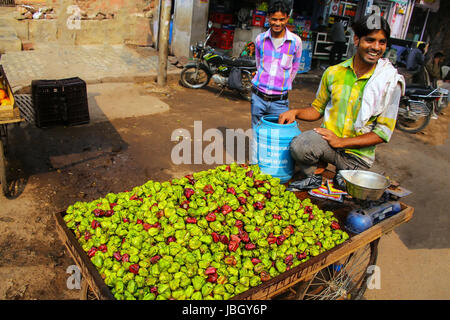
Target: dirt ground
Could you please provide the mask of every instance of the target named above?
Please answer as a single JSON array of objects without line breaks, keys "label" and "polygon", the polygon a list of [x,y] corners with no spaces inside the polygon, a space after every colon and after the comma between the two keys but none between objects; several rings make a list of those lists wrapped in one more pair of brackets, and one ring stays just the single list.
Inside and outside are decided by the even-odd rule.
[{"label": "dirt ground", "polygon": [[[228,128],[248,129],[250,125],[250,103],[242,100],[234,93],[226,92],[217,97],[218,90],[211,87],[201,90],[192,90],[181,87],[177,81],[171,81],[163,90],[150,83],[141,83],[142,91],[158,97],[170,106],[170,111],[152,116],[129,118],[75,127],[58,127],[47,129],[39,129],[31,125],[12,126],[9,130],[9,175],[13,182],[13,194],[8,198],[0,198],[0,299],[78,299],[80,291],[67,288],[67,268],[74,263],[56,233],[54,214],[63,211],[76,201],[91,201],[112,192],[119,192],[142,184],[151,179],[161,181],[213,167],[205,164],[187,164],[175,165],[171,160],[171,152],[177,141],[171,141],[171,135],[176,129],[183,128],[193,133],[194,120],[202,120],[203,129],[216,128],[223,132]],[[445,191],[449,185],[448,109],[437,120],[433,120],[423,133],[412,135],[396,131],[391,142],[377,148],[377,165],[385,174],[414,193],[403,200],[416,208],[412,220],[381,240],[378,266],[382,269],[382,289],[367,291],[366,299],[450,299],[450,292],[446,286],[450,281],[448,273],[450,234],[448,213],[449,199]],[[291,107],[307,106],[314,99],[317,83],[298,79],[290,96]],[[300,123],[300,130],[304,131],[319,125],[319,123]]]}]

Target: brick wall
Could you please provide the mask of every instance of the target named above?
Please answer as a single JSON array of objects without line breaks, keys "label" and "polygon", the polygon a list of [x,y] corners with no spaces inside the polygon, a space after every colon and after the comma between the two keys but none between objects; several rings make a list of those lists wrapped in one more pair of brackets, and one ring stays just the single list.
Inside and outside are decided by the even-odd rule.
[{"label": "brick wall", "polygon": [[91,11],[99,11],[103,12],[116,13],[120,10],[124,8],[134,8],[135,12],[139,12],[142,11],[148,1],[142,0],[73,0],[73,4],[78,5],[82,11],[90,12]]},{"label": "brick wall", "polygon": [[131,11],[137,12],[141,12],[152,7],[154,0],[15,0],[16,5],[27,4],[25,5],[46,6],[59,7],[61,3],[68,4],[78,5],[82,11],[88,13],[99,12],[99,11],[107,13],[116,13],[124,8]]},{"label": "brick wall", "polygon": [[[151,22],[152,18],[151,10],[154,0],[31,0],[16,0],[16,4],[23,4],[32,5],[35,9],[39,9],[43,7],[52,7],[56,15],[48,21],[41,21],[29,18],[31,20],[21,20],[16,24],[24,30],[22,40],[37,42],[60,41],[72,44],[100,44],[104,43],[115,44],[122,44],[122,43],[147,46],[152,44]],[[78,5],[81,11],[81,24],[80,29],[74,30],[67,28],[66,18],[71,14],[64,10],[72,5]]]},{"label": "brick wall", "polygon": [[24,4],[27,5],[56,5],[61,1],[57,0],[15,0],[15,4],[18,5]]}]

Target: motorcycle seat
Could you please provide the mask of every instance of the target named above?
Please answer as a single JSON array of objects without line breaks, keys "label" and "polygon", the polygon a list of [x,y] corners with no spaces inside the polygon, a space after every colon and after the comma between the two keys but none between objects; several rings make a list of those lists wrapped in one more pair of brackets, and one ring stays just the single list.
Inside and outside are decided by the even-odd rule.
[{"label": "motorcycle seat", "polygon": [[413,85],[411,85],[407,87],[405,91],[406,95],[410,96],[413,95],[429,95],[433,90],[434,92],[435,88],[427,86]]},{"label": "motorcycle seat", "polygon": [[226,56],[223,56],[223,62],[229,66],[236,67],[245,67],[252,68],[256,67],[256,63],[254,59],[244,58],[234,58]]}]

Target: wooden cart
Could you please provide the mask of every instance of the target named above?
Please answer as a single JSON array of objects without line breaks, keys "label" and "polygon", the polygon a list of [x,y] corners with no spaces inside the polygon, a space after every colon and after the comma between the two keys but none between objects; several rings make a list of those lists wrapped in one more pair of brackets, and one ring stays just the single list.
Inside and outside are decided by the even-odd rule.
[{"label": "wooden cart", "polygon": [[[410,220],[413,214],[413,208],[401,203],[402,211],[386,219],[357,235],[349,233],[350,237],[347,241],[295,267],[272,279],[233,297],[232,300],[292,299],[358,299],[363,296],[369,276],[368,267],[376,265],[378,240],[382,236],[401,224]],[[66,225],[63,219],[65,212],[60,212],[55,215],[58,234],[81,271],[82,275],[81,299],[86,299],[90,288],[90,297],[95,299],[114,299],[113,295],[102,279],[99,273],[79,244],[74,234]],[[347,205],[320,199],[311,199],[316,204],[323,210],[332,210],[342,226],[345,219],[351,208]],[[307,192],[296,193],[300,199],[306,198]]]},{"label": "wooden cart", "polygon": [[21,117],[18,105],[16,103],[15,99],[8,81],[5,74],[2,66],[0,65],[0,87],[6,91],[11,101],[11,107],[0,107],[0,181],[2,192],[5,196],[8,191],[7,168],[7,158],[8,136],[8,125],[18,124],[26,120]]}]

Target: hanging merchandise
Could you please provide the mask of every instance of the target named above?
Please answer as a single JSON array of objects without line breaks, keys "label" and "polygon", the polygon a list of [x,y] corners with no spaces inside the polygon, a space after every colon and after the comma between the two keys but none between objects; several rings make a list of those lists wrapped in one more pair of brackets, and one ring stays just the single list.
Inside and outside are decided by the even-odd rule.
[{"label": "hanging merchandise", "polygon": [[262,3],[258,5],[256,9],[260,11],[262,11],[267,12],[268,10],[268,6],[267,2],[262,2]]},{"label": "hanging merchandise", "polygon": [[265,23],[266,19],[266,12],[257,10],[256,9],[253,13],[252,18],[252,26],[254,26],[263,27]]},{"label": "hanging merchandise", "polygon": [[330,14],[333,15],[337,15],[339,12],[339,5],[340,1],[338,0],[332,0],[330,6]]},{"label": "hanging merchandise", "polygon": [[311,20],[308,18],[300,16],[296,16],[293,20],[292,25],[290,26],[288,25],[289,30],[294,32],[304,41],[308,41],[311,37]]},{"label": "hanging merchandise", "polygon": [[439,10],[440,4],[440,0],[418,0],[415,5],[417,7],[419,7],[425,9],[429,9],[433,12],[437,12]]},{"label": "hanging merchandise", "polygon": [[302,44],[302,51],[299,69],[297,73],[305,73],[310,71],[311,69],[312,55],[312,42],[308,40],[309,41],[303,41]]},{"label": "hanging merchandise", "polygon": [[250,16],[251,18],[251,10],[247,8],[241,8],[238,12],[237,17],[238,23],[238,27],[241,28],[247,28],[247,23],[249,19]]}]

